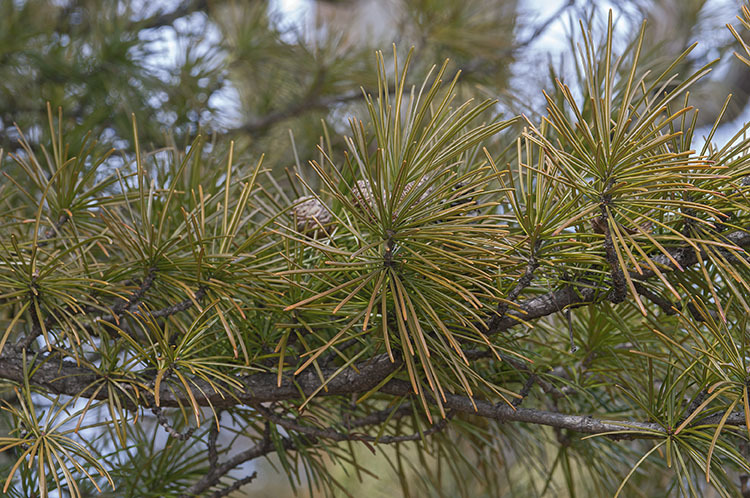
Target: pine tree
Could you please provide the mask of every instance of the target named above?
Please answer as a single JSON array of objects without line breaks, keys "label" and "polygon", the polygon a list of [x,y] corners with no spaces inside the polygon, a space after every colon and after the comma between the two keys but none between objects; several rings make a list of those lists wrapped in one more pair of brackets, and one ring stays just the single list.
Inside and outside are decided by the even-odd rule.
[{"label": "pine tree", "polygon": [[[0,476],[7,496],[240,496],[257,492],[259,474],[288,477],[289,490],[312,495],[515,496],[742,496],[748,494],[750,419],[747,354],[750,278],[750,193],[747,124],[721,125],[739,115],[747,101],[750,11],[746,6],[712,62],[707,51],[675,36],[659,46],[652,25],[695,32],[704,20],[705,2],[684,2],[680,20],[639,24],[649,9],[601,17],[597,10],[566,3],[547,20],[566,14],[587,20],[570,33],[571,49],[548,73],[518,77],[525,51],[551,24],[521,21],[518,2],[427,0],[392,4],[320,2],[308,28],[299,31],[265,3],[191,1],[152,13],[136,3],[27,1],[0,3],[2,171],[0,231]],[[176,35],[176,62],[167,64],[155,41],[166,28]],[[710,71],[721,64],[738,97],[730,101]],[[535,78],[543,85],[542,103],[525,99]],[[733,138],[719,142],[715,135],[733,125]],[[649,3],[652,13],[677,3]],[[227,110],[230,96],[240,109]]]}]

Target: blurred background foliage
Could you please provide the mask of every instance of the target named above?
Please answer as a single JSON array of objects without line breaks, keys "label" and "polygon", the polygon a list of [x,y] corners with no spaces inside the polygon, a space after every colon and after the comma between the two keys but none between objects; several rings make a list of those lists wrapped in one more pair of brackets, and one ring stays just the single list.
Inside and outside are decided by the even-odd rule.
[{"label": "blurred background foliage", "polygon": [[[533,118],[544,110],[540,89],[550,87],[551,78],[573,72],[572,53],[579,18],[601,32],[608,3],[582,1],[534,2],[467,0],[246,1],[192,0],[181,2],[119,1],[3,0],[0,13],[0,146],[9,152],[18,146],[14,122],[35,142],[44,139],[47,102],[64,108],[66,122],[76,124],[79,130],[93,130],[101,145],[127,149],[131,138],[130,114],[135,112],[144,145],[152,149],[176,143],[185,146],[199,132],[236,140],[236,157],[253,157],[266,153],[269,165],[288,165],[294,162],[288,131],[292,129],[302,165],[312,158],[321,135],[321,119],[333,130],[345,131],[347,117],[362,112],[361,89],[375,90],[374,49],[387,50],[394,41],[402,55],[413,45],[418,55],[412,76],[417,83],[431,65],[450,59],[450,71],[462,70],[459,98],[480,97],[499,98],[498,111],[506,117],[523,113]],[[733,50],[734,40],[722,26],[738,12],[734,2],[715,0],[639,0],[614,3],[619,44],[628,44],[642,19],[648,19],[644,67],[662,68],[696,40],[702,43],[683,63],[683,75]],[[692,91],[701,97],[700,125],[712,123],[731,88],[734,97],[726,121],[738,116],[746,105],[750,88],[744,65],[726,56],[721,67]]]},{"label": "blurred background foliage", "polygon": [[[562,78],[576,96],[587,95],[586,79],[573,59],[581,44],[578,19],[592,32],[598,47],[606,37],[607,9],[614,8],[616,52],[630,55],[641,20],[648,19],[639,68],[658,75],[694,42],[701,42],[673,71],[685,78],[714,59],[720,59],[713,72],[691,87],[691,101],[701,103],[695,124],[696,136],[707,133],[732,92],[717,138],[720,143],[747,118],[750,83],[748,67],[732,55],[739,45],[724,26],[740,13],[736,2],[716,0],[632,0],[627,2],[482,0],[233,1],[229,0],[150,1],[0,0],[0,148],[21,158],[51,140],[47,105],[64,109],[58,126],[65,129],[65,144],[76,153],[83,148],[82,171],[113,148],[119,150],[104,160],[107,171],[130,163],[135,150],[131,113],[136,117],[141,148],[154,152],[167,148],[178,152],[148,156],[157,186],[168,186],[199,132],[210,138],[195,154],[208,157],[190,173],[215,186],[225,181],[228,142],[232,139],[236,177],[248,181],[260,160],[291,200],[299,184],[284,174],[296,166],[301,176],[316,185],[309,160],[325,163],[318,144],[338,162],[342,159],[349,117],[368,115],[362,91],[376,94],[379,80],[374,50],[389,52],[395,42],[400,60],[414,47],[409,83],[420,85],[431,66],[449,58],[445,81],[462,72],[455,89],[458,101],[499,99],[481,115],[488,121],[523,115],[536,124],[551,103],[562,103],[565,96],[554,80]],[[603,437],[583,443],[563,431],[544,430],[531,447],[523,433],[540,434],[537,426],[489,423],[464,439],[468,455],[486,457],[478,461],[453,462],[463,449],[460,445],[446,456],[438,443],[427,455],[399,447],[382,451],[404,453],[385,458],[372,456],[364,447],[352,453],[359,463],[336,469],[335,479],[354,496],[391,496],[410,489],[414,495],[523,496],[529,490],[555,497],[577,488],[584,497],[613,491],[604,482],[617,482],[648,445],[624,448]],[[597,351],[618,347],[599,331],[619,328],[635,343],[655,342],[647,322],[634,318],[635,309],[619,310],[603,315],[592,309],[575,314],[575,331],[589,331],[574,340],[593,353],[564,373],[572,384],[589,382],[581,371],[597,372],[596,379],[620,380],[611,362],[598,363]],[[174,440],[170,446],[152,451],[152,474],[113,476],[127,489],[146,489],[170,473],[188,479],[206,469],[206,459],[188,443]],[[568,330],[562,319],[541,324],[531,341],[555,343],[557,354],[540,359],[539,367],[555,367],[567,357]],[[668,487],[671,478],[638,471],[629,490],[650,497]],[[279,496],[290,491],[285,478],[263,471],[266,462],[251,496]],[[491,136],[485,144],[496,156],[514,142],[524,123],[516,120],[512,132]],[[3,159],[2,171],[22,185],[45,183],[15,162]],[[133,434],[139,448],[158,447],[156,422]],[[19,209],[14,218],[32,218],[37,214],[13,201],[5,177],[0,197]],[[285,465],[297,466],[302,490],[307,480],[299,464],[269,459],[279,473],[289,473]],[[180,299],[170,285],[159,284],[165,306]],[[599,456],[622,451],[628,455],[600,461],[600,468],[588,466]],[[116,181],[103,179],[94,189],[117,192]],[[594,411],[604,400],[592,399],[577,409]],[[189,455],[184,468],[170,468],[177,455]],[[631,361],[646,370],[650,364],[640,357]],[[441,474],[442,465],[453,465],[456,472]],[[492,465],[504,466],[505,476],[491,470]],[[381,478],[376,481],[361,471],[360,466]],[[105,455],[109,442],[95,441]],[[450,476],[463,474],[473,476],[465,482]],[[8,397],[9,405],[20,406],[25,402]],[[660,325],[678,327],[672,317]],[[575,460],[587,453],[591,460]],[[496,482],[482,480],[495,474]]]}]

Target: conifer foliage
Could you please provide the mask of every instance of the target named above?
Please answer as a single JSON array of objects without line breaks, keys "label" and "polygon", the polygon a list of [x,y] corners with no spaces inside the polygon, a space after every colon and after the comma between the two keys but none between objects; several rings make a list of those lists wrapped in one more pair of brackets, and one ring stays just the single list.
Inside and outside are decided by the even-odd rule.
[{"label": "conifer foliage", "polygon": [[[7,496],[220,496],[253,491],[262,461],[272,462],[294,491],[316,495],[353,495],[353,481],[363,479],[374,488],[391,478],[408,495],[517,496],[741,496],[750,476],[750,368],[747,351],[750,338],[750,162],[744,124],[725,145],[713,140],[728,104],[704,137],[697,132],[699,107],[691,92],[719,60],[685,73],[693,46],[664,67],[647,63],[645,27],[623,48],[611,12],[600,39],[590,24],[580,23],[575,71],[546,88],[543,114],[506,116],[496,98],[466,98],[461,74],[447,62],[427,70],[419,50],[375,54],[371,83],[360,90],[363,106],[350,116],[348,130],[322,122],[319,143],[305,164],[292,136],[293,166],[285,169],[278,152],[263,155],[216,134],[197,132],[188,144],[151,148],[142,142],[142,121],[133,114],[128,137],[113,123],[109,135],[66,120],[64,110],[47,104],[47,122],[14,131],[16,137],[0,157],[0,389],[0,485]],[[750,10],[743,8],[741,22],[729,29],[742,50],[736,59],[750,66]],[[113,132],[126,147],[116,152],[103,144]]]}]

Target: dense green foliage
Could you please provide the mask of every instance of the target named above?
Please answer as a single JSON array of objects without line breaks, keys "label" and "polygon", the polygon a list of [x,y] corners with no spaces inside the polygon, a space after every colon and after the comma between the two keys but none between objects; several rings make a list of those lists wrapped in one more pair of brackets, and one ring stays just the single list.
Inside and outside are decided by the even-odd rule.
[{"label": "dense green foliage", "polygon": [[[41,16],[23,31],[16,30],[36,2],[4,2],[0,44],[3,67],[35,73],[38,86],[25,91],[22,78],[7,80],[0,103],[2,125],[16,119],[21,124],[2,138],[0,194],[0,473],[7,496],[219,496],[252,494],[264,458],[301,494],[355,495],[356,480],[389,494],[388,478],[403,494],[453,496],[742,496],[750,471],[750,368],[748,361],[750,298],[750,164],[745,123],[726,144],[713,139],[729,107],[726,103],[703,138],[698,133],[700,102],[691,94],[722,59],[697,66],[690,47],[666,65],[649,55],[645,24],[633,39],[619,36],[612,14],[603,26],[594,15],[577,33],[576,69],[547,86],[540,112],[510,117],[511,106],[494,98],[513,84],[497,53],[512,39],[487,40],[516,2],[490,9],[479,2],[427,1],[403,7],[415,39],[431,40],[415,50],[364,55],[352,40],[315,44],[286,38],[263,5],[208,7],[200,1],[133,21],[136,7],[98,11],[109,23],[90,23],[97,2],[71,3],[62,17]],[[205,52],[202,35],[190,34],[179,80],[165,80],[145,68],[143,33],[189,15],[225,30],[220,50]],[[214,114],[209,94],[242,80],[247,122],[234,128]],[[128,95],[112,92],[119,84],[95,66],[110,57],[132,74]],[[750,10],[744,9],[741,24],[729,29],[741,51],[733,61],[749,63]],[[221,66],[226,52],[253,63]],[[447,54],[458,60],[430,68],[429,64]],[[44,37],[51,31],[68,37],[56,45]],[[288,135],[284,123],[295,118],[295,133]],[[42,116],[36,102],[51,98]]]}]

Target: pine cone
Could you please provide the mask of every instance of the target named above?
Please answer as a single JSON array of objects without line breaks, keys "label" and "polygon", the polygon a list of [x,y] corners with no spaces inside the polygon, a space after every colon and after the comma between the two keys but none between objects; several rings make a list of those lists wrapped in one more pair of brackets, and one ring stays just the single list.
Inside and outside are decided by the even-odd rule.
[{"label": "pine cone", "polygon": [[353,202],[354,206],[364,211],[369,214],[371,219],[374,219],[373,210],[373,195],[369,180],[358,180],[352,190]]},{"label": "pine cone", "polygon": [[[368,180],[358,180],[355,187],[352,190],[353,202],[354,206],[364,211],[369,214],[371,219],[374,219],[374,199],[372,189]],[[427,179],[423,178],[418,181],[411,181],[405,185],[399,202],[403,202],[406,197],[413,188],[421,186]],[[420,200],[424,199],[433,189],[431,186],[427,191],[422,194]],[[397,209],[393,214],[394,218],[398,213]]]},{"label": "pine cone", "polygon": [[329,226],[333,220],[332,214],[326,205],[316,198],[311,196],[307,196],[296,199],[292,212],[296,220],[296,227],[299,232],[304,233],[312,231],[317,235],[325,232],[321,229]]}]

